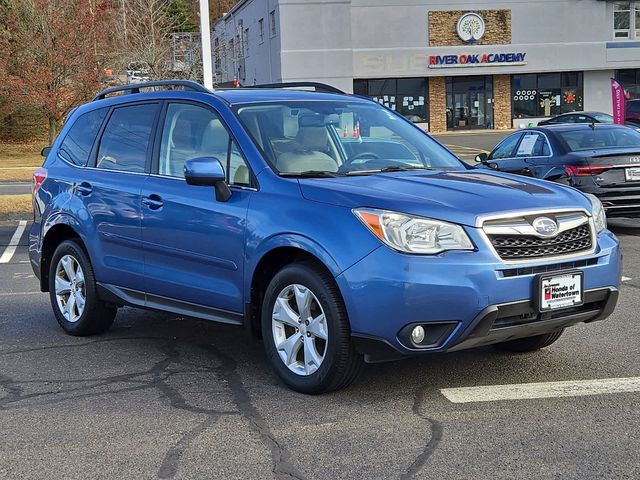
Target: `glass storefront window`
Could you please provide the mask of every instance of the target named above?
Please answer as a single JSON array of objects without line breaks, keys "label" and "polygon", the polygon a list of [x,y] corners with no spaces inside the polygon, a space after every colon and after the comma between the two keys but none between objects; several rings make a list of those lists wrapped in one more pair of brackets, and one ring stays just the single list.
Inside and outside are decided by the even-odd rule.
[{"label": "glass storefront window", "polygon": [[583,110],[583,77],[582,72],[565,72],[563,73],[528,74],[512,76],[512,100],[514,118],[549,117],[565,113]]},{"label": "glass storefront window", "polygon": [[366,96],[383,105],[398,112],[410,120],[415,123],[427,123],[427,78],[395,78],[393,79],[384,79],[354,80],[354,93],[358,95]]},{"label": "glass storefront window", "polygon": [[615,77],[622,86],[624,90],[626,99],[633,99],[640,98],[640,69],[626,69],[622,70],[616,70]]},{"label": "glass storefront window", "polygon": [[493,76],[469,76],[467,77],[446,77],[447,117],[447,128],[454,129],[493,128]]}]

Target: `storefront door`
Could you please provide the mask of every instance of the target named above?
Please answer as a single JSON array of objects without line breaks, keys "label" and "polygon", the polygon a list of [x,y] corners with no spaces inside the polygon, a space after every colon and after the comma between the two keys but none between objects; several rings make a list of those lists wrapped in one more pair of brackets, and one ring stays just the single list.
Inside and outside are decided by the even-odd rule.
[{"label": "storefront door", "polygon": [[472,77],[448,77],[446,82],[447,88],[447,125],[449,129],[493,128],[493,88],[491,76],[474,76]]}]

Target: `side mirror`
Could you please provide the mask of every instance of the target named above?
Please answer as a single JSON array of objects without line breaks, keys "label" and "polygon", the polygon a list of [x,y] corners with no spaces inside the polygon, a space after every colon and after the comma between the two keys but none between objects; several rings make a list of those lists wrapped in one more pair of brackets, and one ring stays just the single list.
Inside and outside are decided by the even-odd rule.
[{"label": "side mirror", "polygon": [[488,159],[488,155],[486,153],[482,152],[475,157],[475,161],[478,163],[482,163],[482,164],[486,163]]},{"label": "side mirror", "polygon": [[216,200],[224,202],[228,201],[232,194],[226,182],[226,178],[224,170],[220,161],[214,157],[198,157],[186,161],[184,165],[184,174],[187,184],[198,186],[212,186],[215,188]]},{"label": "side mirror", "polygon": [[50,152],[52,148],[51,146],[47,146],[47,147],[42,148],[41,153],[40,151],[41,156],[46,158]]}]

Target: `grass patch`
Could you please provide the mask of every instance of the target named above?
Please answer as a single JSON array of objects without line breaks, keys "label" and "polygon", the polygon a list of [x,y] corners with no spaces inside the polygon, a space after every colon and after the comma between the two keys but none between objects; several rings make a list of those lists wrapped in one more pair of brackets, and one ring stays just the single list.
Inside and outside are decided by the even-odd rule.
[{"label": "grass patch", "polygon": [[43,159],[40,154],[40,151],[45,145],[38,143],[19,144],[11,143],[0,143],[0,181],[30,181],[33,173],[35,169],[42,165]]},{"label": "grass patch", "polygon": [[26,218],[30,216],[32,212],[32,198],[30,194],[23,194],[19,195],[0,195],[0,220],[3,220],[19,218]]},{"label": "grass patch", "polygon": [[32,181],[32,176],[37,167],[30,166],[32,167],[20,167],[0,168],[0,181],[11,182],[28,181]]}]

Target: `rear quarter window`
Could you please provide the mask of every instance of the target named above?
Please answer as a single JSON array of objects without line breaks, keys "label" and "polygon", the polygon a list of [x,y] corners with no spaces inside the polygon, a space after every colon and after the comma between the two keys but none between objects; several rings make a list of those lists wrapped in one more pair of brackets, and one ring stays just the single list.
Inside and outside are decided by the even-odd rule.
[{"label": "rear quarter window", "polygon": [[102,109],[93,110],[78,116],[66,135],[59,148],[59,153],[64,159],[73,164],[80,166],[86,166],[88,162],[90,153],[101,126],[109,109],[107,108],[100,108]]}]

